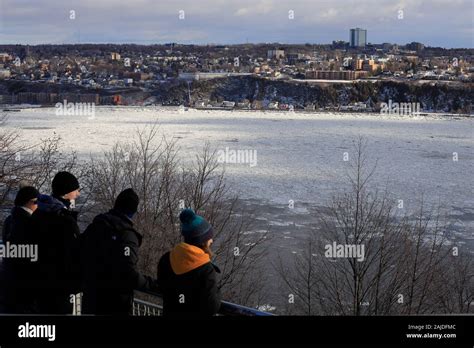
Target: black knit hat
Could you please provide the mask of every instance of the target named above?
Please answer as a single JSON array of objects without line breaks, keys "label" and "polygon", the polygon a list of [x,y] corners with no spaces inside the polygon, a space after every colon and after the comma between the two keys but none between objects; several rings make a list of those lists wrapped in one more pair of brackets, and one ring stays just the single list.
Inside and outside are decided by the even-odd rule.
[{"label": "black knit hat", "polygon": [[39,191],[35,188],[31,186],[25,186],[20,189],[17,194],[14,202],[15,206],[22,206],[26,205],[29,201],[38,197],[39,195]]},{"label": "black knit hat", "polygon": [[193,210],[188,208],[189,209],[185,209],[181,212],[179,217],[181,222],[181,232],[184,238],[185,243],[194,245],[198,246],[202,245],[209,240],[213,238],[213,231],[212,227],[203,217],[196,214]]},{"label": "black knit hat", "polygon": [[66,171],[62,171],[57,173],[54,178],[52,182],[52,187],[53,195],[60,197],[64,195],[79,189],[79,183],[76,177],[72,174]]},{"label": "black knit hat", "polygon": [[128,215],[132,215],[136,213],[138,208],[139,202],[139,197],[131,187],[122,191],[117,197],[114,205],[114,209],[124,213]]}]

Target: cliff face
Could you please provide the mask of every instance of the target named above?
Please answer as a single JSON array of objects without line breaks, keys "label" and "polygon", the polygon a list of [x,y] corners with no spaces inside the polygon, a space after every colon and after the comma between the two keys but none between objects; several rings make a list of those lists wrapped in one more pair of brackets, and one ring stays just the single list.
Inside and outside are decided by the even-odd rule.
[{"label": "cliff face", "polygon": [[[419,102],[423,111],[433,111],[470,113],[474,105],[474,96],[472,84],[467,84],[455,86],[443,84],[417,84],[409,82],[359,82],[351,84],[337,84],[311,85],[307,83],[269,80],[252,77],[231,77],[206,81],[195,81],[190,85],[191,97],[193,101],[201,100],[218,101],[227,100],[237,102],[247,100],[251,102],[258,101],[265,107],[271,101],[293,105],[297,108],[310,104],[320,107],[346,105],[356,102],[363,102],[373,106],[380,102],[387,102],[391,99],[394,102],[404,103],[409,102]],[[188,102],[188,87],[186,83],[163,86],[154,93],[161,101]]]},{"label": "cliff face", "polygon": [[136,87],[124,87],[111,90],[100,89],[94,90],[71,85],[37,84],[20,81],[0,81],[0,95],[8,95],[26,92],[41,93],[51,93],[98,94],[102,97],[118,94],[130,105],[142,105],[149,96],[153,102],[180,105],[188,102],[190,93],[192,102],[201,101],[219,102],[226,100],[238,103],[243,101],[254,102],[265,108],[270,102],[277,102],[292,105],[296,108],[302,108],[310,104],[320,108],[342,106],[361,101],[371,107],[383,102],[404,103],[420,102],[422,111],[428,111],[458,113],[470,113],[474,111],[474,101],[473,84],[469,83],[454,85],[442,84],[433,82],[421,84],[412,82],[356,82],[348,84],[342,83],[310,84],[302,82],[271,80],[248,76],[246,77],[230,77],[204,81],[195,81],[189,84],[183,81],[175,81],[158,84],[154,87],[146,90]]}]

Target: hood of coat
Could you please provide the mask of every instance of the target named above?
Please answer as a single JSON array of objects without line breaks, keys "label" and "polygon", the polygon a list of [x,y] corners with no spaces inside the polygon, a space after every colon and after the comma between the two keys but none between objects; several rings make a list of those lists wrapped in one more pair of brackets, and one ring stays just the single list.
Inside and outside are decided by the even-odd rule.
[{"label": "hood of coat", "polygon": [[63,202],[56,198],[52,196],[46,195],[40,195],[38,198],[38,209],[41,211],[51,213],[60,211],[62,209],[67,209],[67,207]]},{"label": "hood of coat", "polygon": [[170,253],[170,261],[171,267],[174,273],[178,275],[184,274],[193,270],[201,266],[210,262],[210,256],[206,253],[200,248],[183,242],[177,245]]}]

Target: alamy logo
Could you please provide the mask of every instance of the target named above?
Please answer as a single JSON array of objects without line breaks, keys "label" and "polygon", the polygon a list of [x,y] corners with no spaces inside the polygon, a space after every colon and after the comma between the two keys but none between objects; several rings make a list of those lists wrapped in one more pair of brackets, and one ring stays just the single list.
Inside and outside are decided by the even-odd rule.
[{"label": "alamy logo", "polygon": [[388,103],[381,103],[381,108],[380,113],[383,114],[406,115],[418,115],[420,112],[420,103],[401,103],[395,102],[395,103],[390,99]]},{"label": "alamy logo", "polygon": [[55,106],[56,110],[55,112],[57,116],[89,116],[88,119],[92,119],[95,118],[95,103],[80,103],[67,102],[67,100],[64,100],[63,103],[56,103]]},{"label": "alamy logo", "polygon": [[18,327],[18,338],[46,338],[50,341],[55,341],[56,335],[55,325],[36,325],[26,322],[25,324]]},{"label": "alamy logo", "polygon": [[247,164],[251,167],[255,167],[257,164],[257,150],[245,149],[237,150],[229,149],[229,147],[217,151],[217,159],[218,163],[237,164]]},{"label": "alamy logo", "polygon": [[0,244],[0,258],[15,258],[30,259],[31,262],[36,262],[38,259],[38,245],[30,244],[15,244],[8,242],[4,244]]},{"label": "alamy logo", "polygon": [[334,243],[325,245],[325,257],[330,258],[356,258],[360,262],[364,261],[365,255],[365,248],[363,244],[337,244],[336,242],[332,242]]}]

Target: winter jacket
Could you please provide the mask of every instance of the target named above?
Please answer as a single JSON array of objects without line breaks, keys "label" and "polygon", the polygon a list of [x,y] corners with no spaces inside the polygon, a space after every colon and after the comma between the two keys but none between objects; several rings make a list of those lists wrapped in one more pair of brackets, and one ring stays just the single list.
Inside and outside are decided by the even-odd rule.
[{"label": "winter jacket", "polygon": [[3,227],[2,238],[4,243],[9,242],[15,244],[27,244],[31,242],[31,238],[32,234],[30,223],[31,223],[31,214],[22,208],[17,206],[15,206],[12,210],[10,215],[5,219]]},{"label": "winter jacket", "polygon": [[38,306],[40,314],[72,314],[71,295],[76,294],[80,291],[79,237],[80,233],[77,223],[77,213],[68,209],[70,202],[53,196],[41,195],[38,199],[38,207],[32,216],[32,228],[38,247],[38,266],[36,282]]},{"label": "winter jacket", "polygon": [[219,269],[211,263],[209,255],[204,252],[201,248],[185,243],[181,243],[171,251],[161,257],[158,267],[158,280],[163,296],[163,315],[168,316],[188,317],[203,316],[211,316],[217,313],[220,307],[220,294],[217,286],[216,273],[220,273]]},{"label": "winter jacket", "polygon": [[[34,313],[34,308],[33,304],[34,298],[31,289],[34,283],[33,280],[35,263],[31,259],[19,258],[6,258],[3,260],[2,279],[2,288],[4,305],[3,313],[21,314]],[[3,242],[18,245],[33,244],[31,223],[32,219],[30,213],[20,207],[17,206],[12,209],[11,213],[4,222],[3,229]]]},{"label": "winter jacket", "polygon": [[96,216],[93,221],[87,228],[81,237],[81,254],[83,289],[82,310],[84,314],[119,315],[127,315],[131,311],[134,290],[146,290],[157,291],[156,282],[149,277],[144,276],[137,271],[138,253],[143,237],[136,231],[131,220],[125,215],[112,209],[110,212]]}]

